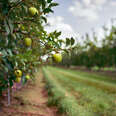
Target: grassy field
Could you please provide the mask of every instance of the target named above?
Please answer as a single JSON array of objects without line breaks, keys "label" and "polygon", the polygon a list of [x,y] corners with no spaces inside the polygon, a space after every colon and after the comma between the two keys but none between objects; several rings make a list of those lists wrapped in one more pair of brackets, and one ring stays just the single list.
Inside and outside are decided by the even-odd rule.
[{"label": "grassy field", "polygon": [[105,67],[100,69],[100,68],[96,66],[91,69],[97,71],[97,70],[108,71],[115,71],[116,69],[115,67]]},{"label": "grassy field", "polygon": [[52,67],[43,67],[43,71],[47,84],[46,83],[46,88],[48,91],[49,96],[48,105],[54,105],[58,107],[59,111],[66,114],[66,116],[116,116],[116,79],[101,75],[87,72],[75,71],[71,70]]}]

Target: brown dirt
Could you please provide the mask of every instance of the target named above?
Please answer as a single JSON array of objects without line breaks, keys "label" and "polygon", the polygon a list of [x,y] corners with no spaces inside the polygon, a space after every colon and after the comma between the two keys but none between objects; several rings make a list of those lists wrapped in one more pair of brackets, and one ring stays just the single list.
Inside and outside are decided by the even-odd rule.
[{"label": "brown dirt", "polygon": [[43,77],[42,72],[39,72],[37,75],[36,81],[34,83],[30,82],[20,90],[18,92],[14,93],[14,95],[12,97],[11,105],[9,106],[5,105],[7,100],[3,100],[4,102],[2,108],[1,110],[0,108],[0,116],[61,116],[61,115],[57,113],[57,108],[55,107],[48,107],[47,104],[48,98],[47,91],[45,89],[45,82]]}]

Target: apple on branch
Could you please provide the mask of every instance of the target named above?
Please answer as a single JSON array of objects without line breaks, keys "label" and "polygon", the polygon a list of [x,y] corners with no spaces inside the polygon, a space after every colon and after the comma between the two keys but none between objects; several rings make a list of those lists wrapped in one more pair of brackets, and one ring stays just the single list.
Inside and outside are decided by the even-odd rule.
[{"label": "apple on branch", "polygon": [[62,61],[62,55],[59,53],[55,53],[57,54],[53,54],[53,60],[58,63]]},{"label": "apple on branch", "polygon": [[38,10],[34,7],[30,7],[29,9],[29,13],[33,16],[37,15],[38,14]]},{"label": "apple on branch", "polygon": [[32,42],[31,38],[26,38],[25,37],[24,42],[27,47],[31,46]]}]

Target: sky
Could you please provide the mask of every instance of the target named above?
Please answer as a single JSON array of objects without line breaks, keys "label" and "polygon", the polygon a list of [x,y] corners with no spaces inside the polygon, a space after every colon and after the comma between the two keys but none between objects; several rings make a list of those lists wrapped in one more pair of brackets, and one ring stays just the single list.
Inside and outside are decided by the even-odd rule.
[{"label": "sky", "polygon": [[101,39],[103,36],[103,28],[102,30],[103,25],[106,25],[109,29],[111,26],[111,21],[112,19],[116,19],[116,0],[53,0],[58,3],[59,3],[59,7],[58,5],[55,9],[54,7],[54,14],[50,14],[48,18],[48,22],[49,22],[51,26],[50,27],[46,27],[47,31],[50,32],[57,29],[57,30],[62,31],[62,38],[70,37],[74,37],[78,39],[79,38],[87,33],[91,34],[94,30],[96,32],[97,36]]}]

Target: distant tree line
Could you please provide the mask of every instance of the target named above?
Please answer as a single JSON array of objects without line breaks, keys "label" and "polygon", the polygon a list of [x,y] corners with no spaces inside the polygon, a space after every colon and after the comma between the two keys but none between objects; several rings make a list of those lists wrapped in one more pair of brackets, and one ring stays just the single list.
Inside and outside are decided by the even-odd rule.
[{"label": "distant tree line", "polygon": [[90,69],[95,66],[100,67],[98,68],[109,67],[116,67],[116,26],[112,25],[112,27],[109,31],[105,26],[103,27],[104,31],[104,38],[101,39],[101,41],[98,41],[99,39],[95,33],[94,31],[93,34],[93,38],[91,39],[89,34],[86,34],[85,38],[83,42],[83,44],[77,43],[77,45],[70,51],[72,52],[67,53],[63,53],[63,60],[61,64],[62,65],[68,66],[72,65],[77,66],[85,66]]}]

